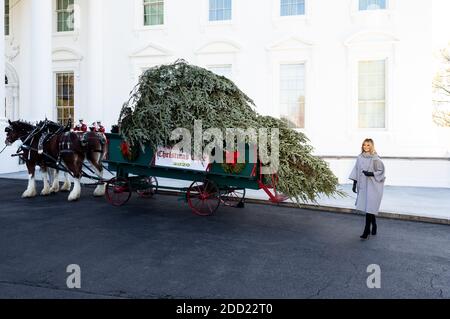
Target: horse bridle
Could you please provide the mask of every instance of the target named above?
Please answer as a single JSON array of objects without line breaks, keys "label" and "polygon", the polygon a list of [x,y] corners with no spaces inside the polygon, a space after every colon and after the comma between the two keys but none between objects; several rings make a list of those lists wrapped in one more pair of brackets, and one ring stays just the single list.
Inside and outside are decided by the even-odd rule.
[{"label": "horse bridle", "polygon": [[[30,131],[32,132],[19,136],[16,140],[20,140],[18,139],[22,140],[25,137],[31,134],[34,131]],[[13,131],[14,130],[10,127],[12,126],[9,126],[5,128],[5,133],[9,133]]]}]

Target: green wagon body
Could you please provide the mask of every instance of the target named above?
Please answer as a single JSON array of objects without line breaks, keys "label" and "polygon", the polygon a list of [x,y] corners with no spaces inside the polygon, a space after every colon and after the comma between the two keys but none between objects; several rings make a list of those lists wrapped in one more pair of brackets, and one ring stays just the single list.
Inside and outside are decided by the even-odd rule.
[{"label": "green wagon body", "polygon": [[216,183],[221,188],[229,187],[253,189],[259,189],[258,179],[259,169],[257,163],[249,163],[249,146],[246,147],[246,163],[244,168],[240,173],[236,174],[226,173],[220,163],[212,163],[209,171],[198,171],[181,168],[161,167],[153,165],[154,159],[154,152],[150,147],[146,147],[144,151],[138,150],[139,154],[137,158],[133,160],[129,160],[123,156],[121,149],[121,145],[124,141],[120,135],[116,134],[107,134],[109,144],[108,159],[105,161],[108,165],[109,170],[117,172],[118,176],[138,175],[141,176],[152,176],[189,181],[202,181],[207,179]]},{"label": "green wagon body", "polygon": [[[128,145],[119,134],[106,134],[108,141],[108,154],[106,162],[109,170],[116,173],[116,177],[107,182],[106,193],[107,198],[113,205],[120,206],[128,201],[133,190],[145,197],[150,197],[159,189],[182,191],[186,196],[186,200],[194,213],[204,216],[213,214],[221,203],[233,207],[243,207],[246,189],[263,189],[267,194],[272,202],[280,202],[287,198],[276,193],[276,175],[272,175],[272,184],[264,183],[261,175],[259,162],[254,163],[256,158],[256,147],[246,146],[245,163],[242,169],[236,170],[238,172],[226,172],[221,163],[211,163],[205,171],[200,171],[184,168],[156,166],[154,152],[150,147],[146,147],[143,151],[137,148],[129,149]],[[157,177],[188,181],[193,182],[189,188],[183,188],[158,185]],[[255,152],[250,155],[250,151]]]}]

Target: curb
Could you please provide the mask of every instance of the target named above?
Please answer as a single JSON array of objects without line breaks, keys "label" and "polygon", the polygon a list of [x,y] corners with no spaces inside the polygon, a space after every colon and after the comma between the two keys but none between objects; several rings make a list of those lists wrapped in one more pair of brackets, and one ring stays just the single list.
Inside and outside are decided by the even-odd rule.
[{"label": "curb", "polygon": [[[248,203],[262,205],[268,205],[289,208],[307,209],[310,210],[325,212],[337,214],[358,215],[362,215],[362,214],[353,209],[344,207],[326,206],[317,205],[299,204],[289,202],[287,203],[273,203],[268,200],[250,198],[246,198],[244,202]],[[386,219],[405,221],[426,223],[433,224],[446,225],[450,225],[450,219],[414,215],[392,212],[380,212],[378,217]],[[184,192],[163,190],[158,190],[159,194],[174,196],[181,196]],[[2,179],[17,180],[13,178],[4,178]]]},{"label": "curb", "polygon": [[[292,208],[305,209],[324,212],[339,214],[356,215],[362,215],[362,214],[353,209],[341,207],[327,206],[290,203],[273,203],[268,200],[257,199],[249,198],[245,198],[245,202],[253,204],[264,205],[276,206],[286,208]],[[443,225],[450,225],[450,219],[430,217],[421,216],[404,214],[392,212],[380,212],[377,217],[386,219],[416,222],[436,224]],[[158,190],[159,194],[174,196],[180,196],[184,193],[176,191]]]}]

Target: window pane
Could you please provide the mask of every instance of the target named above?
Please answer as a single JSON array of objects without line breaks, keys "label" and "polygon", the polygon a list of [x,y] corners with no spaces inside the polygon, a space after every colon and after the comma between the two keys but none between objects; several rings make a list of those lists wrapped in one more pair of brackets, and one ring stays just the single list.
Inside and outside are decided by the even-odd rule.
[{"label": "window pane", "polygon": [[73,18],[73,14],[72,14],[74,9],[73,4],[74,4],[74,0],[57,0],[56,10],[57,12],[57,19],[56,23],[57,27],[57,32],[63,32],[72,31],[74,30],[73,25],[74,27]]},{"label": "window pane", "polygon": [[209,20],[212,21],[231,20],[232,16],[232,1],[230,0],[209,0]]},{"label": "window pane", "polygon": [[209,13],[209,19],[210,21],[214,21],[217,20],[216,11],[214,10],[210,10]]},{"label": "window pane", "polygon": [[359,0],[359,10],[373,10],[386,9],[386,0]]},{"label": "window pane", "polygon": [[224,10],[224,20],[231,20],[231,10]]},{"label": "window pane", "polygon": [[305,14],[305,0],[280,0],[280,15],[282,16],[303,15]]},{"label": "window pane", "polygon": [[386,63],[384,59],[377,61],[363,61],[359,62],[359,81],[358,85],[359,97],[359,127],[364,128],[385,128],[385,100],[386,96],[385,77],[385,67]]},{"label": "window pane", "polygon": [[5,15],[4,16],[4,33],[5,35],[9,35],[10,33],[10,12],[9,7],[10,9],[9,1],[11,0],[5,0],[4,11]]},{"label": "window pane", "polygon": [[144,5],[144,25],[160,25],[164,24],[164,1],[162,0],[145,0],[143,1]]},{"label": "window pane", "polygon": [[151,6],[149,5],[145,5],[144,8],[144,13],[145,15],[149,15],[150,14]]},{"label": "window pane", "polygon": [[209,4],[210,4],[209,6],[210,10],[214,11],[215,10],[217,9],[216,6],[217,1],[213,0],[209,0]]},{"label": "window pane", "polygon": [[57,121],[66,125],[69,119],[73,119],[74,115],[74,74],[70,72],[65,72],[61,73],[56,73],[56,97],[57,117]]},{"label": "window pane", "polygon": [[359,128],[385,128],[385,101],[381,102],[359,102]]},{"label": "window pane", "polygon": [[207,68],[211,71],[218,75],[223,76],[229,79],[233,78],[232,77],[232,65],[219,65],[215,66],[208,66]]},{"label": "window pane", "polygon": [[223,10],[219,10],[216,12],[217,18],[217,20],[224,20],[224,12]]},{"label": "window pane", "polygon": [[304,64],[288,64],[280,66],[280,115],[282,119],[286,121],[289,127],[294,128],[304,128],[305,124],[305,68]]}]

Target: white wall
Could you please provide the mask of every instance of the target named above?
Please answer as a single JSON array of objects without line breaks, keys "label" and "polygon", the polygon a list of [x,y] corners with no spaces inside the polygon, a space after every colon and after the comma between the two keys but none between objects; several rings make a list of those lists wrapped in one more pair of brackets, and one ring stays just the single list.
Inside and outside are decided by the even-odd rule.
[{"label": "white wall", "polygon": [[[366,137],[374,138],[380,156],[448,157],[450,153],[450,131],[436,128],[432,125],[431,111],[432,45],[432,2],[416,0],[390,0],[388,11],[357,12],[358,0],[307,0],[307,16],[280,18],[277,13],[278,0],[257,0],[233,1],[233,18],[232,22],[212,23],[207,21],[207,0],[188,1],[182,0],[165,0],[165,26],[145,28],[139,24],[142,20],[141,0],[76,0],[80,15],[79,29],[72,33],[53,36],[53,49],[67,49],[65,59],[54,55],[54,70],[74,70],[76,77],[76,93],[75,118],[84,117],[86,122],[97,120],[100,115],[108,128],[117,121],[120,109],[144,68],[182,58],[191,63],[204,66],[214,64],[233,64],[233,78],[239,87],[254,100],[260,113],[278,116],[278,67],[281,62],[305,62],[307,67],[306,80],[306,127],[304,131],[310,139],[317,155],[357,155],[362,141]],[[356,65],[360,58],[383,57],[388,59],[388,87],[387,116],[388,126],[386,130],[366,130],[357,128],[356,85]],[[20,45],[20,53],[12,63],[20,76],[20,117],[28,119],[34,115],[30,98],[28,45],[27,0],[19,2],[13,10],[13,42]],[[102,66],[97,68],[102,74],[92,80],[92,67],[98,59],[90,38],[90,27],[103,31],[101,51],[103,57]],[[103,15],[95,26],[89,16],[93,7],[88,1],[103,1]],[[425,175],[440,178],[434,162],[424,164]],[[431,184],[422,177],[418,177],[413,183]],[[397,180],[401,183],[412,182],[405,179],[400,171]],[[91,96],[96,92],[102,97],[97,99]],[[448,175],[440,185],[447,185]]]}]

